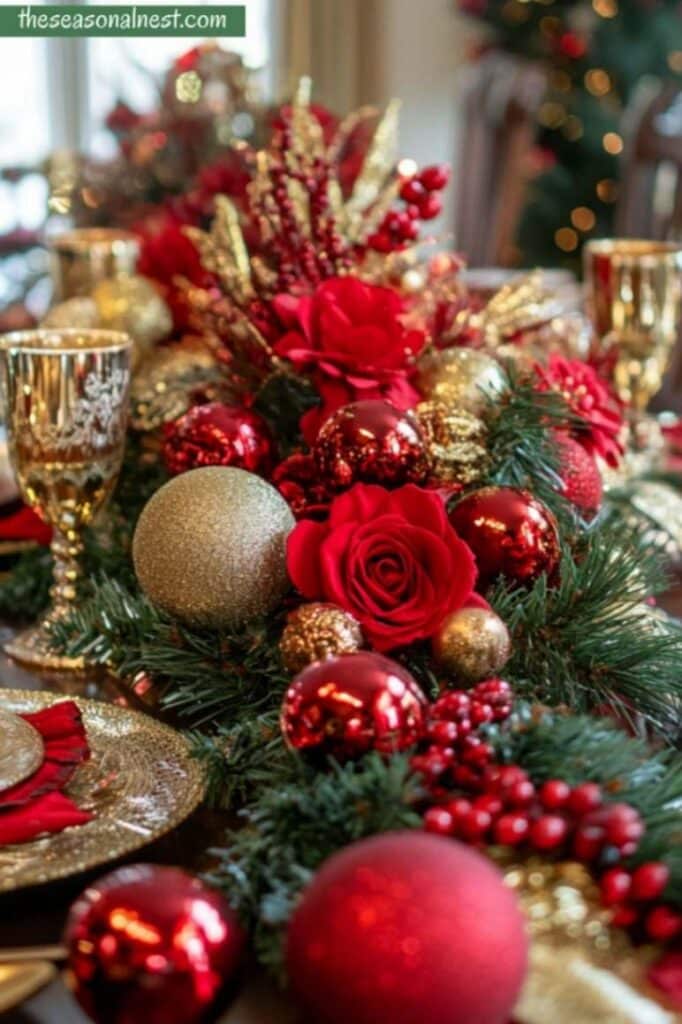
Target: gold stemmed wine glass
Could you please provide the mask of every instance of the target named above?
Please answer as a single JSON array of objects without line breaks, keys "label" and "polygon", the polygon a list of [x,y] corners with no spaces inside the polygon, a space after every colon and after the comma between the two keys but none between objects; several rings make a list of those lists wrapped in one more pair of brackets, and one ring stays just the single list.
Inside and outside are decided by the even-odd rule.
[{"label": "gold stemmed wine glass", "polygon": [[612,351],[615,357],[613,381],[620,398],[641,415],[660,388],[676,342],[682,313],[682,247],[681,243],[626,239],[604,239],[587,242],[584,252],[588,310],[594,323],[600,349],[604,355]]},{"label": "gold stemmed wine glass", "polygon": [[49,648],[49,626],[68,612],[76,599],[81,572],[82,531],[108,499],[120,469],[125,444],[130,378],[131,341],[126,334],[112,331],[76,329],[39,329],[11,333],[0,337],[0,365],[2,369],[10,456],[23,498],[53,530],[54,583],[51,592],[52,607],[37,625],[17,635],[4,649],[18,661],[49,669],[82,669],[82,660],[60,656]]}]

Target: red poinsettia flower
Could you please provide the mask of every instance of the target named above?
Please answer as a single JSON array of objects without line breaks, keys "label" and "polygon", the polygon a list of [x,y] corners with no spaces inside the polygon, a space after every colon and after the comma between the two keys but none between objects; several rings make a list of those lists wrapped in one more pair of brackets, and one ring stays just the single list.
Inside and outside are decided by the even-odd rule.
[{"label": "red poinsettia flower", "polygon": [[306,598],[327,600],[349,611],[360,623],[367,639],[378,651],[387,651],[433,635],[448,614],[462,607],[471,598],[476,578],[475,556],[450,525],[443,501],[438,495],[410,484],[391,492],[374,485],[358,484],[331,502],[328,521],[321,523],[308,519],[300,521],[289,536],[287,554],[288,571],[294,584]]},{"label": "red poinsettia flower", "polygon": [[624,450],[618,436],[624,424],[618,400],[608,385],[590,365],[579,360],[569,360],[555,353],[550,355],[547,367],[535,366],[541,389],[557,391],[563,395],[572,412],[583,420],[583,424],[575,430],[575,437],[591,455],[600,455],[610,466],[616,466]]},{"label": "red poinsettia flower", "polygon": [[365,282],[351,275],[327,279],[309,296],[278,295],[272,305],[286,329],[274,346],[276,354],[289,360],[297,370],[310,372],[322,399],[321,406],[306,417],[301,427],[310,444],[323,421],[337,409],[350,402],[365,399],[386,399],[400,409],[410,408],[419,401],[419,395],[410,383],[409,377],[416,357],[424,346],[425,334],[420,330],[406,327],[403,319],[406,311],[402,297],[394,290]]}]

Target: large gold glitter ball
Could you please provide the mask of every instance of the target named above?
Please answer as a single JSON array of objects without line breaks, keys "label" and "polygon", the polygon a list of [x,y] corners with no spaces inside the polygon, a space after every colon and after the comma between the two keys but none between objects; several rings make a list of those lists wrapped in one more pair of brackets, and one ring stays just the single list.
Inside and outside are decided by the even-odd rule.
[{"label": "large gold glitter ball", "polygon": [[490,400],[504,392],[507,386],[506,376],[500,364],[488,354],[474,349],[457,347],[441,351],[430,351],[419,361],[417,385],[425,398],[441,402],[451,409],[464,410],[479,415],[485,410]]},{"label": "large gold glitter ball", "polygon": [[463,683],[472,684],[498,674],[507,662],[511,652],[511,642],[509,632],[503,620],[491,610],[483,608],[463,608],[447,617],[432,640],[433,654],[440,667]]},{"label": "large gold glitter ball", "polygon": [[295,675],[315,661],[359,650],[363,645],[363,635],[359,624],[351,614],[332,604],[316,602],[300,606],[290,614],[280,641],[280,651],[285,668]]},{"label": "large gold glitter ball", "polygon": [[424,437],[431,477],[442,483],[455,483],[466,485],[476,482],[484,476],[490,464],[490,457],[486,446],[487,428],[480,418],[464,409],[451,408],[439,401],[427,401],[419,404],[414,411]]},{"label": "large gold glitter ball", "polygon": [[286,539],[295,522],[288,505],[275,488],[256,475],[234,467],[208,467],[190,471],[173,478],[153,495],[139,517],[133,540],[133,561],[139,584],[152,603],[183,624],[221,629],[232,628],[273,609],[281,601],[289,586],[286,568]]},{"label": "large gold glitter ball", "polygon": [[149,280],[139,275],[127,275],[98,282],[91,294],[98,310],[101,327],[126,332],[134,341],[136,357],[138,361],[157,343],[169,335],[173,326],[172,316],[169,307]]}]

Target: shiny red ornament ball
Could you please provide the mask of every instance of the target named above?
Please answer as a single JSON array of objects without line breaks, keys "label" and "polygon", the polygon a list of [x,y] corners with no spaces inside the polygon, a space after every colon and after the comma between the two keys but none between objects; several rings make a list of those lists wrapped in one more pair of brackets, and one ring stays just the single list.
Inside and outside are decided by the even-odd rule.
[{"label": "shiny red ornament ball", "polygon": [[231,406],[216,402],[194,407],[174,422],[165,425],[161,455],[170,474],[177,475],[192,469],[210,466],[230,466],[256,473],[267,473],[274,460],[274,443],[267,424],[257,413],[239,406]]},{"label": "shiny red ornament ball", "polygon": [[479,575],[477,589],[484,589],[501,575],[515,585],[529,585],[543,573],[550,576],[557,567],[560,556],[558,527],[554,516],[544,504],[527,491],[508,487],[489,486],[473,492],[461,500],[450,512],[450,522],[475,555]]},{"label": "shiny red ornament ball", "polygon": [[287,964],[292,988],[316,1024],[455,1024],[507,1024],[526,972],[527,944],[523,919],[514,895],[488,860],[456,841],[425,833],[400,831],[366,839],[349,846],[326,861],[304,893],[290,923],[287,941]]},{"label": "shiny red ornament ball", "polygon": [[410,673],[401,665],[381,655],[366,650],[313,663],[295,677],[285,694],[280,721],[285,740],[291,748],[323,757],[331,756],[340,761],[356,758],[371,750],[388,753],[411,746],[420,738],[423,732],[427,702],[420,688]]},{"label": "shiny red ornament ball", "polygon": [[560,491],[578,510],[585,519],[592,519],[601,506],[603,494],[603,485],[601,475],[595,459],[577,440],[565,434],[557,434],[556,439],[559,455],[558,472],[562,482]]},{"label": "shiny red ornament ball", "polygon": [[178,868],[136,865],[116,870],[83,892],[71,909],[65,930],[65,943],[69,952],[69,976],[77,1001],[97,1024],[193,1024],[204,1018],[207,1009],[213,1005],[225,983],[233,978],[238,965],[245,937],[233,911],[221,895]]},{"label": "shiny red ornament ball", "polygon": [[417,422],[411,413],[399,410],[389,402],[378,400],[364,400],[344,406],[331,415],[323,425],[314,444],[313,453],[319,471],[325,482],[337,489],[346,489],[358,482],[374,483],[394,487],[409,483],[420,483],[426,478],[428,467],[424,440]]}]

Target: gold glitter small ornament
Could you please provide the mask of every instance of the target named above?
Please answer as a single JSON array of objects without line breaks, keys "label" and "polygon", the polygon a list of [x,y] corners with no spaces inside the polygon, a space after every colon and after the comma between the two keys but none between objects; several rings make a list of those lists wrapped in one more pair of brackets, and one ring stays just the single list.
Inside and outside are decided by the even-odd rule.
[{"label": "gold glitter small ornament", "polygon": [[51,308],[41,322],[41,326],[57,329],[74,328],[94,329],[100,325],[99,313],[96,304],[90,296],[77,296],[58,303]]},{"label": "gold glitter small ornament", "polygon": [[187,411],[192,403],[192,390],[198,387],[205,389],[217,386],[225,379],[213,354],[204,343],[194,339],[186,339],[179,343],[154,349],[142,362],[133,380],[131,391],[131,425],[136,431],[147,432],[155,430],[164,423],[176,419]]},{"label": "gold glitter small ornament", "polygon": [[302,605],[290,614],[279,645],[283,663],[289,672],[296,674],[315,661],[342,654],[353,653],[363,646],[363,637],[361,628],[353,616],[333,604],[316,602]]},{"label": "gold glitter small ornament", "polygon": [[507,386],[506,376],[500,364],[488,354],[475,349],[457,347],[441,351],[430,351],[419,361],[417,386],[426,399],[442,402],[451,410],[465,410],[479,415],[484,411],[489,400],[503,393]]},{"label": "gold glitter small ornament", "polygon": [[289,585],[286,568],[286,539],[295,522],[288,505],[275,488],[254,474],[232,467],[210,467],[191,470],[172,479],[154,494],[141,513],[133,540],[133,561],[140,587],[155,605],[184,624],[228,629],[270,611],[281,601]]},{"label": "gold glitter small ornament", "polygon": [[169,335],[173,326],[172,316],[169,307],[149,280],[140,275],[128,275],[99,282],[92,291],[92,298],[99,312],[100,326],[110,329],[125,331],[134,339],[137,363],[158,342]]},{"label": "gold glitter small ornament", "polygon": [[483,608],[462,608],[447,617],[432,640],[433,655],[439,666],[462,682],[472,684],[493,676],[500,672],[508,660],[511,652],[511,639],[505,623],[492,610]]},{"label": "gold glitter small ornament", "polygon": [[487,429],[482,420],[466,410],[450,408],[442,402],[428,401],[419,404],[414,411],[425,441],[431,476],[439,482],[468,485],[480,479],[485,473],[490,461],[486,445]]}]

